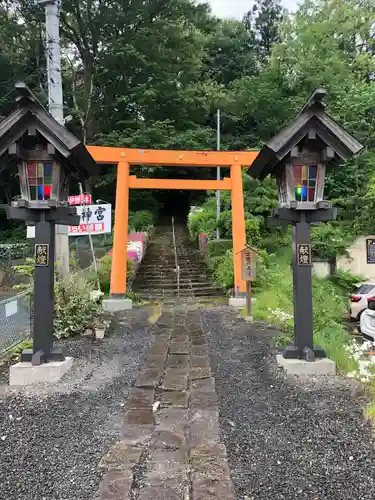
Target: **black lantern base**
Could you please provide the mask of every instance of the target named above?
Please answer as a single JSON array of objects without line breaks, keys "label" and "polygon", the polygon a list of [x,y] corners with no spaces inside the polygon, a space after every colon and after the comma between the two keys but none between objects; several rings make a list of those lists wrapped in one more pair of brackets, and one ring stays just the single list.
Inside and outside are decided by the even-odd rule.
[{"label": "black lantern base", "polygon": [[310,347],[305,347],[301,349],[297,346],[293,344],[289,346],[284,350],[283,355],[284,359],[299,359],[311,362],[315,361],[317,359],[321,359],[326,357],[325,351],[322,347],[318,346],[313,347],[313,349],[309,348]]},{"label": "black lantern base", "polygon": [[54,361],[64,361],[65,357],[62,352],[61,348],[52,348],[46,355],[41,349],[33,353],[33,349],[26,349],[22,351],[20,359],[21,362],[30,362],[36,366],[46,363]]}]

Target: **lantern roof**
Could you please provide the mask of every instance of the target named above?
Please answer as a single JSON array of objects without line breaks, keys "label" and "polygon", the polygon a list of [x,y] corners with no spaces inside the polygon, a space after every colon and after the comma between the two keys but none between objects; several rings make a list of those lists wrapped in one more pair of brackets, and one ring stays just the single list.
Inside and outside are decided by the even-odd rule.
[{"label": "lantern roof", "polygon": [[330,159],[330,164],[337,164],[345,160],[349,157],[361,151],[364,146],[359,142],[336,121],[326,113],[325,109],[326,105],[323,101],[327,93],[325,89],[320,88],[313,93],[294,120],[285,127],[275,136],[264,145],[249,171],[252,177],[263,179],[268,175],[274,173],[281,162],[286,158],[293,148],[310,138],[315,142],[314,148],[322,150],[327,147],[331,148],[335,154]]},{"label": "lantern roof", "polygon": [[13,161],[7,149],[26,134],[35,135],[37,131],[44,139],[54,147],[57,154],[61,156],[68,169],[84,178],[95,177],[98,175],[98,168],[96,163],[82,142],[62,125],[56,121],[52,115],[46,110],[27,86],[24,82],[17,82],[15,87],[19,95],[16,100],[18,105],[16,109],[7,116],[2,118],[0,122],[0,171]]}]

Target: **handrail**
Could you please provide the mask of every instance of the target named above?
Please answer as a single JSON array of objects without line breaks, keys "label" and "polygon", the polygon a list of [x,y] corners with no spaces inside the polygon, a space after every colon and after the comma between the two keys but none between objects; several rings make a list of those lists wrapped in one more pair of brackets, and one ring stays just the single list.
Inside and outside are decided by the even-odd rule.
[{"label": "handrail", "polygon": [[175,258],[175,264],[177,280],[177,290],[178,300],[180,297],[180,268],[178,263],[177,252],[176,244],[175,229],[174,222],[174,218],[172,215],[172,231],[173,243]]}]

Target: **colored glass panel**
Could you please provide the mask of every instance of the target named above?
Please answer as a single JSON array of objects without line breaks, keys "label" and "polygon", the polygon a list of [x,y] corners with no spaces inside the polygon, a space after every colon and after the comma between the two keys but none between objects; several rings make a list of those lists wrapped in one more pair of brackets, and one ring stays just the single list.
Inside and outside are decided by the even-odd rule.
[{"label": "colored glass panel", "polygon": [[294,179],[295,184],[296,186],[301,184],[302,174],[302,166],[298,165],[297,165],[293,167]]},{"label": "colored glass panel", "polygon": [[311,202],[315,201],[315,188],[309,188],[309,200],[307,200]]},{"label": "colored glass panel", "polygon": [[43,200],[44,198],[44,191],[43,186],[38,186],[38,200]]},{"label": "colored glass panel", "polygon": [[304,186],[302,187],[301,200],[302,201],[307,201],[307,188],[308,187]]},{"label": "colored glass panel", "polygon": [[308,179],[308,169],[306,165],[303,165],[302,168],[302,180],[304,180],[304,181]]},{"label": "colored glass panel", "polygon": [[37,177],[43,177],[44,175],[44,164],[40,162],[37,165]]},{"label": "colored glass panel", "polygon": [[315,181],[317,174],[317,165],[310,165],[309,168],[309,179],[314,179]]},{"label": "colored glass panel", "polygon": [[35,178],[36,176],[36,163],[34,162],[32,162],[27,164],[27,170],[28,178]]},{"label": "colored glass panel", "polygon": [[38,177],[37,180],[37,184],[42,186],[44,183],[43,177]]},{"label": "colored glass panel", "polygon": [[36,186],[32,186],[31,188],[30,186],[30,192],[31,200],[36,200],[37,198],[37,190]]},{"label": "colored glass panel", "polygon": [[32,186],[36,186],[37,184],[37,180],[34,176],[34,178],[29,178],[29,185]]},{"label": "colored glass panel", "polygon": [[52,163],[45,163],[44,166],[44,176],[47,177],[52,177]]},{"label": "colored glass panel", "polygon": [[51,193],[51,186],[46,186],[45,184],[44,189],[44,198],[45,200],[50,199]]},{"label": "colored glass panel", "polygon": [[47,185],[52,185],[52,177],[45,177],[44,180],[44,184]]}]

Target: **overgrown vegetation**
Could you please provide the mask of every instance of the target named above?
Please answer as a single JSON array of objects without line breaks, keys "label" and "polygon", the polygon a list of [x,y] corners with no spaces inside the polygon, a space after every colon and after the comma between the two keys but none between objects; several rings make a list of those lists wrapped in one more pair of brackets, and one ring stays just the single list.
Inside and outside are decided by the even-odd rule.
[{"label": "overgrown vegetation", "polygon": [[[81,334],[88,326],[90,321],[101,314],[101,305],[91,299],[90,294],[94,288],[88,281],[82,273],[74,272],[67,278],[63,280],[55,282],[54,323],[54,337],[59,339]],[[34,260],[28,259],[25,265],[15,267],[15,270],[23,276],[29,278],[26,283],[17,286],[17,289],[27,292],[32,300],[34,271]]]},{"label": "overgrown vegetation", "polygon": [[[345,287],[341,286],[342,281],[342,272],[340,277],[334,276],[330,279],[321,279],[315,276],[313,278],[313,305],[314,341],[316,345],[321,345],[337,364],[339,371],[347,373],[354,370],[353,361],[347,355],[345,348],[351,337],[344,327],[342,321],[347,309],[347,288],[350,280],[352,285],[359,279],[345,272]],[[275,255],[268,256],[266,264],[261,265],[259,270],[255,296],[256,300],[253,310],[254,319],[265,321],[277,327],[283,334],[279,340],[279,344],[286,345],[292,340],[294,328],[293,317],[293,292],[290,251],[284,250]]]},{"label": "overgrown vegetation", "polygon": [[[106,255],[97,261],[97,267],[98,275],[96,275],[93,265],[90,269],[87,278],[90,285],[95,287],[97,284],[97,280],[99,279],[100,288],[102,292],[107,296],[110,292],[111,269],[112,265],[112,257],[107,255]],[[135,264],[131,259],[127,259],[127,279],[130,280],[133,278],[135,271]]]}]

